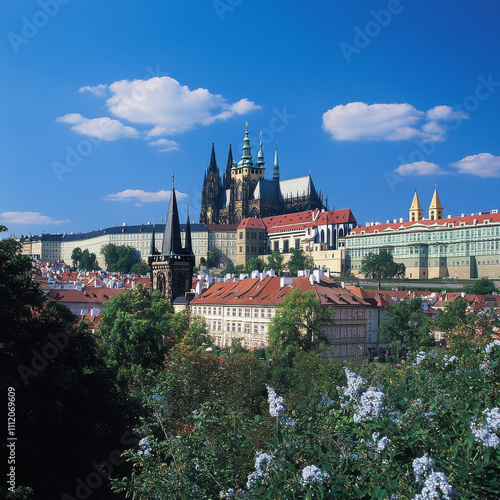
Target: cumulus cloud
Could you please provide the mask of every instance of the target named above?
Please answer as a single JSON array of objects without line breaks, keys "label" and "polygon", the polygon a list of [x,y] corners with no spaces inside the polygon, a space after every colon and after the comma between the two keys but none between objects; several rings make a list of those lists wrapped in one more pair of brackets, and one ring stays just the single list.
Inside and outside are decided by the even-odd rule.
[{"label": "cumulus cloud", "polygon": [[13,224],[59,224],[69,222],[69,220],[57,220],[51,217],[43,215],[38,212],[2,212],[0,216],[3,222]]},{"label": "cumulus cloud", "polygon": [[485,178],[493,178],[500,177],[500,156],[495,156],[489,153],[479,153],[481,154],[468,156],[450,165],[457,168],[459,173],[470,174]]},{"label": "cumulus cloud", "polygon": [[345,105],[338,105],[323,114],[323,129],[332,135],[333,139],[341,141],[396,141],[416,139],[423,141],[443,141],[449,126],[438,121],[447,121],[458,118],[463,119],[462,114],[453,112],[452,108],[445,106],[438,106],[427,112],[420,111],[408,103],[374,104],[370,105],[362,102],[353,102]]},{"label": "cumulus cloud", "polygon": [[100,84],[96,86],[85,86],[80,88],[79,91],[81,93],[85,92],[89,92],[99,97],[100,97],[104,96],[108,88],[108,86],[104,84]]},{"label": "cumulus cloud", "polygon": [[162,139],[155,140],[148,143],[148,145],[155,147],[159,147],[158,151],[161,152],[167,152],[180,149],[179,148],[179,144],[175,141],[164,138],[160,138]]},{"label": "cumulus cloud", "polygon": [[161,134],[178,134],[191,129],[197,125],[208,125],[218,120],[226,120],[234,116],[247,113],[262,108],[245,98],[230,105],[221,95],[213,94],[206,89],[200,88],[193,90],[170,77],[152,77],[147,80],[123,80],[112,83],[109,88],[112,94],[106,103],[110,112],[115,116],[133,123],[145,124],[154,126],[153,130],[161,130]]},{"label": "cumulus cloud", "polygon": [[[140,202],[135,206],[140,206],[139,203],[150,202],[162,202],[170,200],[171,191],[162,190],[155,192],[147,192],[143,190],[135,189],[128,189],[117,193],[107,195],[104,199],[108,201],[116,201],[120,202],[133,201]],[[176,196],[178,201],[188,198],[187,194],[180,192],[176,190]]]},{"label": "cumulus cloud", "polygon": [[125,137],[134,138],[140,136],[137,130],[129,126],[125,126],[119,121],[105,117],[90,119],[84,117],[77,113],[73,113],[57,118],[56,121],[72,125],[71,129],[81,134],[109,141],[113,141]]},{"label": "cumulus cloud", "polygon": [[418,175],[420,176],[425,175],[442,175],[447,173],[436,164],[434,163],[423,161],[411,163],[401,165],[393,171],[401,176],[405,176]]}]

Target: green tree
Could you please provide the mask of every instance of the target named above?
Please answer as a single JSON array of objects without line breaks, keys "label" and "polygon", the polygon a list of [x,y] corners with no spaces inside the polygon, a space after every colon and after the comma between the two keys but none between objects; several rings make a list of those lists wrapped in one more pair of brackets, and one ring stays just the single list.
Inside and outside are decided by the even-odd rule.
[{"label": "green tree", "polygon": [[101,252],[104,256],[107,270],[113,272],[118,272],[124,274],[130,273],[132,268],[136,263],[140,263],[140,255],[138,251],[132,247],[124,245],[119,246],[109,243],[101,248]]},{"label": "green tree", "polygon": [[270,269],[274,269],[278,275],[280,273],[284,270],[284,263],[283,265],[284,258],[281,253],[277,251],[273,251],[268,257],[267,262],[267,268]]},{"label": "green tree", "polygon": [[433,346],[435,342],[430,333],[432,329],[432,323],[422,309],[422,300],[418,298],[414,299],[405,299],[401,300],[394,306],[390,306],[386,308],[388,319],[381,324],[378,329],[380,342],[389,344],[395,354],[405,359],[408,351],[416,352],[427,346]]},{"label": "green tree", "polygon": [[92,271],[99,270],[100,268],[97,261],[96,255],[94,253],[90,253],[87,249],[82,252],[79,269],[87,271]]},{"label": "green tree", "polygon": [[296,276],[299,270],[307,270],[305,269],[314,270],[314,262],[312,258],[304,253],[302,250],[292,249],[292,256],[288,262],[287,266],[289,271],[290,271],[291,275]]},{"label": "green tree", "polygon": [[265,266],[264,261],[260,258],[256,257],[252,257],[247,260],[246,265],[246,272],[249,273],[253,272],[255,270],[262,272],[263,271]]},{"label": "green tree", "polygon": [[271,321],[268,328],[269,344],[269,352],[273,357],[285,356],[299,350],[308,351],[315,349],[321,349],[329,342],[322,329],[323,326],[333,324],[332,309],[322,308],[320,301],[313,292],[307,292],[293,289],[284,297],[283,302],[276,309],[276,315]]},{"label": "green tree", "polygon": [[370,252],[366,257],[362,259],[361,272],[363,274],[368,278],[373,279],[378,281],[378,289],[381,289],[381,280],[392,278],[401,278],[405,276],[406,269],[403,263],[399,264],[395,263],[391,254],[389,254],[386,250],[382,250],[377,254]]},{"label": "green tree", "polygon": [[72,262],[74,267],[78,267],[78,265],[82,258],[82,252],[81,248],[77,247],[73,249],[71,257]]},{"label": "green tree", "polygon": [[142,262],[136,262],[138,263],[134,264],[130,270],[130,273],[140,275],[146,275],[150,272],[150,268],[149,267],[146,263]]},{"label": "green tree", "polygon": [[238,275],[245,272],[245,270],[244,266],[240,264],[240,265],[235,266],[231,265],[227,266],[225,270],[224,270],[222,274],[233,274]]},{"label": "green tree", "polygon": [[201,257],[200,260],[200,266],[206,266],[207,264],[205,257]]},{"label": "green tree", "polygon": [[490,294],[498,290],[494,283],[492,279],[486,278],[481,278],[476,281],[474,281],[472,285],[466,287],[466,292],[470,294]]},{"label": "green tree", "polygon": [[[31,277],[32,265],[29,257],[20,255],[21,245],[12,239],[0,240],[0,373],[0,391],[7,396],[8,388],[14,388],[16,409],[15,428],[19,435],[16,450],[16,492],[31,490],[33,499],[63,498],[65,493],[76,497],[77,477],[85,478],[93,461],[107,459],[112,450],[122,451],[137,441],[124,433],[135,425],[134,410],[127,398],[116,388],[112,375],[98,355],[98,347],[94,337],[84,324],[77,325],[75,316],[64,306],[47,299]],[[100,489],[91,492],[96,499],[107,499],[112,494],[104,480]],[[0,486],[0,497],[8,498],[4,480]],[[127,466],[115,467],[115,473],[126,473]],[[4,436],[2,446],[8,445]]]},{"label": "green tree", "polygon": [[214,268],[218,267],[221,259],[221,252],[217,249],[213,249],[215,250],[210,251],[207,257],[206,262],[207,266],[210,268]]}]

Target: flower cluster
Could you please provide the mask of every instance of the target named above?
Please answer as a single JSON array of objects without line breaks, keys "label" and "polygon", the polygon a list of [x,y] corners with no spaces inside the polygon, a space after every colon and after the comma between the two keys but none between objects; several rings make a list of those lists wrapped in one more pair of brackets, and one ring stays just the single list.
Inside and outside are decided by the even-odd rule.
[{"label": "flower cluster", "polygon": [[500,340],[495,340],[489,344],[485,346],[485,351],[487,354],[491,354],[491,353],[495,347],[500,347]]},{"label": "flower cluster", "polygon": [[329,474],[321,471],[321,469],[314,465],[310,465],[305,467],[302,471],[301,486],[318,485],[322,485],[324,481],[330,478]]},{"label": "flower cluster", "polygon": [[284,401],[283,397],[277,395],[273,387],[269,386],[265,386],[267,387],[268,395],[269,411],[270,415],[274,417],[278,417],[287,411],[287,406]]},{"label": "flower cluster", "polygon": [[427,453],[425,455],[419,458],[414,459],[412,464],[415,477],[415,481],[418,482],[421,477],[426,478],[429,474],[433,472],[433,468],[435,463],[434,460],[429,457]]},{"label": "flower cluster", "polygon": [[370,447],[374,448],[377,453],[382,452],[385,448],[386,447],[389,440],[387,437],[383,437],[380,439],[378,439],[379,435],[380,434],[376,432],[372,434],[372,442],[368,443]]},{"label": "flower cluster", "polygon": [[256,455],[255,464],[255,471],[250,474],[247,478],[247,489],[251,489],[260,486],[264,484],[266,476],[272,469],[276,468],[276,463],[272,455],[265,453],[260,453]]},{"label": "flower cluster", "polygon": [[347,387],[337,387],[337,390],[344,396],[344,400],[341,402],[341,406],[345,407],[354,401],[357,401],[367,382],[360,375],[351,371],[346,367],[344,368],[347,378]]},{"label": "flower cluster", "polygon": [[224,499],[230,499],[234,497],[235,495],[235,490],[232,488],[230,488],[226,491],[220,491],[219,496],[219,498]]},{"label": "flower cluster", "polygon": [[450,485],[446,476],[440,472],[434,472],[432,471],[426,479],[422,491],[414,497],[414,500],[433,500],[437,499],[452,500],[458,497],[457,492],[453,490],[452,486]]},{"label": "flower cluster", "polygon": [[324,394],[319,404],[318,405],[318,409],[320,409],[324,407],[327,408],[333,405],[334,404],[334,400],[331,399],[328,395],[329,394]]},{"label": "flower cluster", "polygon": [[500,411],[499,406],[491,409],[487,409],[483,411],[484,424],[479,424],[476,418],[474,418],[471,424],[471,429],[477,441],[481,442],[485,446],[495,448],[495,450],[500,443],[500,438],[496,435],[500,428]]},{"label": "flower cluster", "polygon": [[443,362],[445,367],[446,367],[451,364],[452,364],[459,359],[455,356],[454,355],[449,357],[446,354],[443,358]]},{"label": "flower cluster", "polygon": [[370,387],[367,391],[362,394],[358,402],[354,404],[355,411],[353,417],[354,422],[359,423],[368,421],[378,417],[382,410],[386,396],[381,392],[372,387]]}]

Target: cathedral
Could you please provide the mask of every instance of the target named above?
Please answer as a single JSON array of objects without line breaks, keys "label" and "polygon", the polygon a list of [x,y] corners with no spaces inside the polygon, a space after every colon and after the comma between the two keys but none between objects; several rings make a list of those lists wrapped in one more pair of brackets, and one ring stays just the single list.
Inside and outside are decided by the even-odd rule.
[{"label": "cathedral", "polygon": [[233,160],[232,150],[230,145],[226,169],[222,177],[216,162],[214,144],[212,148],[210,163],[204,177],[201,204],[200,223],[207,224],[239,224],[241,220],[250,217],[260,218],[265,217],[324,208],[322,195],[316,191],[310,175],[290,179],[280,180],[277,146],[275,153],[272,179],[265,179],[265,164],[262,146],[262,135],[256,163],[252,161],[250,142],[247,122],[242,150],[241,160],[237,163]]},{"label": "cathedral", "polygon": [[188,210],[185,242],[182,246],[179,218],[174,185],[174,178],[172,174],[172,189],[162,242],[162,248],[159,252],[155,246],[155,226],[153,225],[150,254],[148,262],[150,269],[150,286],[152,290],[157,290],[172,304],[182,306],[186,304],[188,300],[186,294],[190,292],[192,285],[193,269],[195,265],[195,258],[192,247],[191,230],[189,220],[189,206]]}]

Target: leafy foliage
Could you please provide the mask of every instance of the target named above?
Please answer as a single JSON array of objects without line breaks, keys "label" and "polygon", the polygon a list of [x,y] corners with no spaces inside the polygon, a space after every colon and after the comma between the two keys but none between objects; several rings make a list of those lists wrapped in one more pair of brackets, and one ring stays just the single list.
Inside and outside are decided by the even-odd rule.
[{"label": "leafy foliage", "polygon": [[473,282],[474,283],[466,288],[467,293],[472,294],[490,294],[498,290],[494,283],[492,279],[486,278],[481,278]]},{"label": "leafy foliage", "polygon": [[78,268],[85,271],[93,271],[101,269],[98,264],[96,256],[94,253],[90,253],[87,248],[81,253],[81,257]]},{"label": "leafy foliage", "polygon": [[304,253],[302,250],[292,249],[292,255],[290,259],[287,264],[287,268],[292,276],[297,276],[298,271],[307,269],[312,270],[314,269],[314,262],[312,258]]},{"label": "leafy foliage", "polygon": [[262,272],[263,271],[265,267],[265,263],[264,262],[261,258],[256,257],[252,257],[247,260],[246,265],[246,272],[249,273],[253,272],[255,270]]},{"label": "leafy foliage", "polygon": [[284,257],[278,251],[274,251],[268,256],[267,263],[267,268],[269,269],[273,269],[278,273],[282,272],[283,271],[285,267],[283,261],[284,263]]},{"label": "leafy foliage", "polygon": [[396,264],[393,259],[392,255],[385,250],[379,250],[381,251],[377,254],[370,252],[366,257],[362,259],[361,272],[363,274],[367,277],[378,281],[378,287],[380,290],[380,284],[381,280],[392,278],[397,278],[405,276],[406,269],[404,264]]},{"label": "leafy foliage", "polygon": [[206,261],[206,265],[210,268],[214,268],[218,267],[221,260],[221,252],[217,249],[211,250],[208,254]]},{"label": "leafy foliage", "polygon": [[135,248],[124,245],[118,246],[112,243],[109,243],[101,248],[101,252],[104,256],[106,265],[108,271],[117,272],[124,274],[130,273],[133,266],[140,263],[140,255]]},{"label": "leafy foliage", "polygon": [[281,305],[276,308],[276,315],[271,321],[268,328],[269,342],[269,353],[273,356],[280,356],[298,350],[310,351],[316,348],[321,349],[328,341],[322,330],[322,326],[333,323],[331,312],[322,308],[319,300],[313,292],[304,292],[300,290],[293,290],[285,296]]},{"label": "leafy foliage", "polygon": [[142,262],[138,262],[132,266],[130,270],[130,273],[135,274],[142,276],[147,275],[149,274],[150,270],[149,266],[146,263]]}]

